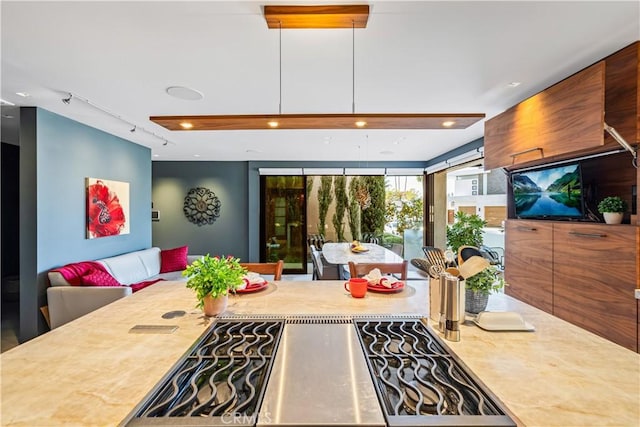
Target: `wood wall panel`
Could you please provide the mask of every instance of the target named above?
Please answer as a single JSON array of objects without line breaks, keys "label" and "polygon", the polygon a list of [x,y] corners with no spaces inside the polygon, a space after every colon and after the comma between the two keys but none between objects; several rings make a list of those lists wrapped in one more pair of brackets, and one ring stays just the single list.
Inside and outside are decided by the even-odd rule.
[{"label": "wood wall panel", "polygon": [[485,169],[493,169],[499,167],[511,167],[525,162],[541,160],[549,161],[558,156],[603,145],[604,141],[603,129],[605,96],[605,62],[601,61],[531,97],[485,123],[485,138],[484,143]]},{"label": "wood wall panel", "polygon": [[507,220],[505,230],[505,280],[510,285],[505,288],[505,293],[524,302],[552,314],[553,306],[553,228],[552,222],[537,221]]},{"label": "wood wall panel", "polygon": [[637,274],[638,228],[626,225],[555,223],[553,229],[554,256],[553,261],[553,314],[565,320],[608,339],[634,351],[638,351],[637,342],[637,302],[634,297],[634,290],[637,284]]},{"label": "wood wall panel", "polygon": [[[605,58],[606,66],[605,89],[605,121],[619,132],[628,143],[634,144],[640,140],[640,94],[638,90],[640,86],[640,42],[636,42],[631,45]],[[608,133],[604,139],[607,146],[618,147],[617,143]]]},{"label": "wood wall panel", "polygon": [[474,204],[474,206],[460,206],[459,205],[458,210],[470,215],[478,214],[477,213],[477,208]]},{"label": "wood wall panel", "polygon": [[506,220],[507,216],[507,211],[506,206],[484,206],[484,217],[487,222],[487,227],[502,227],[502,221]]}]

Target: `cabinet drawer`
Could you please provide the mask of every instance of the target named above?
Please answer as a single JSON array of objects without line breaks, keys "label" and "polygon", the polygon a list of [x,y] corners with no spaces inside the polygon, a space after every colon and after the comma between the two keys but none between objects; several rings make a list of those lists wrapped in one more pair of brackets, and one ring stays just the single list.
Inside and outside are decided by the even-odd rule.
[{"label": "cabinet drawer", "polygon": [[630,349],[637,351],[637,302],[634,297],[637,280],[638,227],[624,225],[617,226],[593,224],[556,224],[554,226],[554,287],[553,314]]},{"label": "cabinet drawer", "polygon": [[552,250],[553,228],[551,223],[532,221],[510,220],[506,222],[505,237],[505,279],[509,285],[505,289],[505,293],[524,302],[552,314],[553,270],[553,254]]}]

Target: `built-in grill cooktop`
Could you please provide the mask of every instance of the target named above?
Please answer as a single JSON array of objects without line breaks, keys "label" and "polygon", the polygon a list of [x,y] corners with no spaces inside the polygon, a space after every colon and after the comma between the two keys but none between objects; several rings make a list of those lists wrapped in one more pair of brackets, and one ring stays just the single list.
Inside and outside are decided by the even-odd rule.
[{"label": "built-in grill cooktop", "polygon": [[497,400],[427,327],[426,320],[415,316],[270,316],[218,318],[172,369],[121,424],[129,426],[152,425],[175,426],[179,425],[206,426],[244,425],[249,426],[309,425],[446,426],[516,426]]},{"label": "built-in grill cooktop", "polygon": [[255,425],[257,414],[284,324],[283,320],[263,321],[237,321],[219,320],[213,324],[187,355],[174,368],[147,398],[128,425]]},{"label": "built-in grill cooktop", "polygon": [[[501,426],[515,426],[515,424],[498,405],[495,400],[439,342],[421,320],[354,320],[387,422],[389,426],[412,425]],[[423,424],[416,424],[421,418]]]}]

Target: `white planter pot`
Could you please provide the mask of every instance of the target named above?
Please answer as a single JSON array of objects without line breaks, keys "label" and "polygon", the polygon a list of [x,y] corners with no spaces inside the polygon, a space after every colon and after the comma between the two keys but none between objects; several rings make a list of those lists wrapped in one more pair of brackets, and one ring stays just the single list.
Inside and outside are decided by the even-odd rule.
[{"label": "white planter pot", "polygon": [[616,213],[607,212],[603,213],[605,223],[610,224],[621,224],[623,217],[623,213]]}]

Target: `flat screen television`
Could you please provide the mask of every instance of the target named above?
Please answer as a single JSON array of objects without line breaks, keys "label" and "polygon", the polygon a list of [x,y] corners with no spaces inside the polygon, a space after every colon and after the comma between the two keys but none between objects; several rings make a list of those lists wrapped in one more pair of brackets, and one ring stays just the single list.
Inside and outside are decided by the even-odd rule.
[{"label": "flat screen television", "polygon": [[511,173],[511,188],[513,196],[516,218],[523,218],[568,220],[584,218],[584,203],[581,168],[579,163],[566,164],[516,172]]}]

